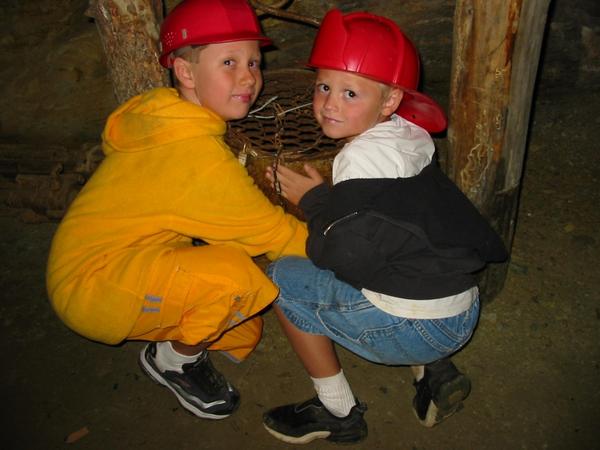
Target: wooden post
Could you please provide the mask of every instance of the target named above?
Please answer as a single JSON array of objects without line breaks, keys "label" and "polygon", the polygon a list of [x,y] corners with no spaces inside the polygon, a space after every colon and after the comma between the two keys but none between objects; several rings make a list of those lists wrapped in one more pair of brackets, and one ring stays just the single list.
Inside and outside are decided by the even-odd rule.
[{"label": "wooden post", "polygon": [[[454,21],[454,42],[451,78],[448,139],[449,149],[447,173],[487,218],[504,240],[508,249],[512,246],[534,86],[550,0],[457,0]],[[489,301],[501,291],[505,280],[508,263],[491,265],[483,272],[480,284],[483,299]]]},{"label": "wooden post", "polygon": [[118,102],[121,103],[131,97],[154,87],[169,86],[168,72],[162,68],[158,62],[159,50],[159,25],[162,18],[162,0],[91,0],[87,14],[95,19],[107,59],[107,64]]}]

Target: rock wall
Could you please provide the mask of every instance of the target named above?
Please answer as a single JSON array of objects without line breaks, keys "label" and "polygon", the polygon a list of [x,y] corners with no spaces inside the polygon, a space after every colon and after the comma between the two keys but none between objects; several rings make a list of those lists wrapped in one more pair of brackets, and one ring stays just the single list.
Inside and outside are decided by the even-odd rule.
[{"label": "rock wall", "polygon": [[567,90],[578,89],[598,89],[600,78],[600,3],[596,0],[554,0],[551,4],[542,63],[541,72],[539,79],[541,89],[563,89]]}]

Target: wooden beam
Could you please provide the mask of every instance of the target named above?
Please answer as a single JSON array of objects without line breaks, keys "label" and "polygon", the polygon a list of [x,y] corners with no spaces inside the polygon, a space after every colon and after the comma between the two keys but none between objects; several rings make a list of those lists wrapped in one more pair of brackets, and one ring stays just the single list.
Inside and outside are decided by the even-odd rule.
[{"label": "wooden beam", "polygon": [[[514,233],[533,93],[550,0],[457,0],[454,21],[454,40],[449,115],[447,173],[490,221],[510,250]],[[507,264],[491,265],[482,275],[481,288],[484,299],[492,299],[502,288],[506,275]]]},{"label": "wooden beam", "polygon": [[159,52],[159,30],[163,8],[161,0],[91,0],[87,14],[95,20],[107,59],[107,64],[117,100],[121,103],[133,96],[155,87],[170,85],[168,73],[158,62]]}]

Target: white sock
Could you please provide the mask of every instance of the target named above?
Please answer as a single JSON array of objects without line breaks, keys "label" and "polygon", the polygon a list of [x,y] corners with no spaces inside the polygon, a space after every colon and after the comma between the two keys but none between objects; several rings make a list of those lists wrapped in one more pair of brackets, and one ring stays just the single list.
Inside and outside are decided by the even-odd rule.
[{"label": "white sock", "polygon": [[330,413],[337,417],[347,417],[356,402],[355,398],[342,370],[338,374],[330,377],[320,378],[311,378],[318,396],[320,400]]},{"label": "white sock", "polygon": [[164,371],[168,370],[182,373],[182,365],[188,363],[195,362],[202,353],[203,352],[190,356],[181,354],[175,351],[170,341],[166,341],[162,342],[157,342],[156,347],[156,352],[155,363],[159,370]]},{"label": "white sock", "polygon": [[412,370],[415,381],[420,381],[424,376],[425,365],[419,365],[417,366],[411,366],[411,370]]}]

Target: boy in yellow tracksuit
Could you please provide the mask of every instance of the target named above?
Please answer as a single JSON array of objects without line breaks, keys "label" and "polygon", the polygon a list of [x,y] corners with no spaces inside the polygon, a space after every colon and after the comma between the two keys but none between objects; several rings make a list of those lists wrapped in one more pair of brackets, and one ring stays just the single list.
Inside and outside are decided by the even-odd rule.
[{"label": "boy in yellow tracksuit", "polygon": [[[72,204],[53,238],[47,273],[48,293],[55,311],[65,324],[87,338],[112,345],[127,340],[150,340],[139,356],[141,367],[154,381],[169,388],[185,408],[201,418],[219,419],[229,416],[239,405],[239,394],[211,364],[207,350],[222,350],[237,361],[246,358],[261,338],[262,320],[257,314],[277,297],[277,289],[250,257],[265,254],[272,260],[284,255],[305,255],[306,226],[266,199],[223,141],[227,121],[244,117],[262,88],[260,45],[270,42],[261,32],[256,16],[245,0],[183,0],[166,18],[161,28],[161,65],[172,69],[178,89],[157,88],[128,100],[109,117],[103,135],[103,147],[106,157]],[[202,240],[209,245],[193,246],[192,240]]]}]

